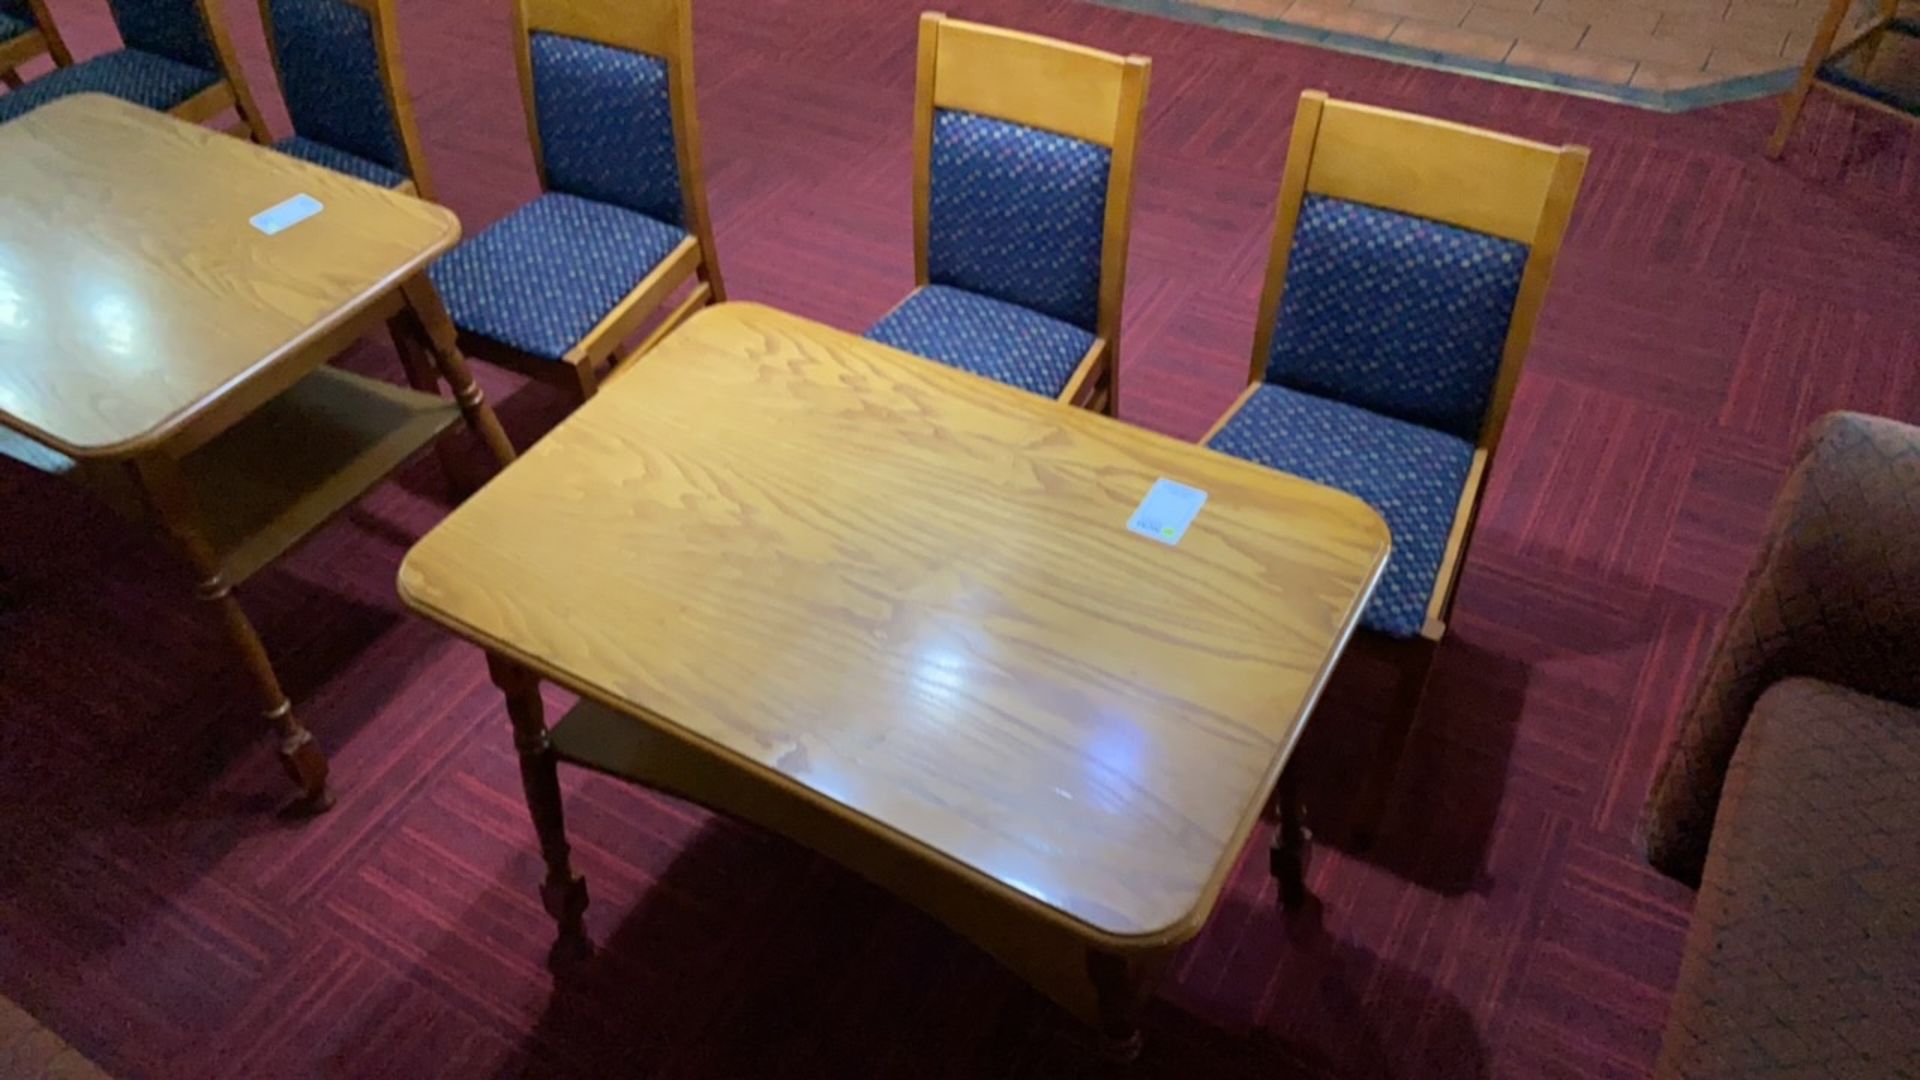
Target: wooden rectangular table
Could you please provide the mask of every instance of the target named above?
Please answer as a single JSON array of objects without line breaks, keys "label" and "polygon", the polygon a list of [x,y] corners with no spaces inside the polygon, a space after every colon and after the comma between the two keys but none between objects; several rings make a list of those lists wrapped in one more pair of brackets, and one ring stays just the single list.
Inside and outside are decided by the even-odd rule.
[{"label": "wooden rectangular table", "polygon": [[[216,605],[280,735],[282,758],[312,809],[327,806],[326,759],[292,711],[264,647],[233,593],[234,587],[311,532],[463,416],[503,465],[515,456],[455,346],[455,332],[423,270],[459,238],[452,212],[109,97],[85,95],[54,102],[0,127],[0,453],[87,481],[117,506],[158,523],[199,572],[199,595]],[[413,391],[324,366],[325,361],[384,320],[401,352]],[[319,214],[271,236],[250,224],[252,217],[300,194],[319,200]],[[436,370],[454,391],[451,403],[438,394]]]},{"label": "wooden rectangular table", "polygon": [[[1116,1042],[1136,1046],[1135,1014],[1161,964],[1206,920],[1389,553],[1386,523],[1354,497],[948,368],[767,308],[731,303],[697,314],[428,534],[405,558],[397,585],[408,606],[486,649],[513,724],[524,784],[547,867],[542,899],[561,927],[557,956],[583,946],[584,885],[571,869],[554,762],[567,759],[758,823],[822,852],[948,922]],[[1207,503],[1174,546],[1127,530],[1141,496],[1162,476],[1207,491]],[[584,699],[549,733],[537,687],[553,679]]]}]

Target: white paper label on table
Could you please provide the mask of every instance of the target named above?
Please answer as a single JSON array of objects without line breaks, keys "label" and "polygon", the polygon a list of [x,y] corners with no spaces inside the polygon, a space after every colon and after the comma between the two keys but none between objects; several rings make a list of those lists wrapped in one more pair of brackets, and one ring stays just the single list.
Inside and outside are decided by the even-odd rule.
[{"label": "white paper label on table", "polygon": [[273,236],[320,213],[324,207],[317,199],[303,193],[288,199],[253,216],[250,220],[251,225],[265,235]]},{"label": "white paper label on table", "polygon": [[1128,523],[1129,530],[1169,545],[1178,544],[1208,498],[1207,492],[1165,478],[1158,478],[1144,497]]}]

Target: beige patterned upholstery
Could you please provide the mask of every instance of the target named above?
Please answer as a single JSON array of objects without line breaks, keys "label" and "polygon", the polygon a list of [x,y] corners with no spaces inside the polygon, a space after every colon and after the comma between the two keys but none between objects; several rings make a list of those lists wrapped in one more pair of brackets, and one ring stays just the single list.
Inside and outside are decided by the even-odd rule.
[{"label": "beige patterned upholstery", "polygon": [[1920,1076],[1920,428],[1853,414],[1834,414],[1815,425],[1777,501],[1766,542],[1656,780],[1645,826],[1648,857],[1665,872],[1700,888],[1657,1076],[1700,1080],[1710,1077]]},{"label": "beige patterned upholstery", "polygon": [[1822,418],[1812,429],[1774,507],[1765,545],[1703,675],[1653,787],[1644,830],[1649,859],[1665,874],[1698,885],[1727,768],[1756,700],[1771,684],[1794,675],[1815,678],[1899,703],[1920,706],[1920,507],[1920,428],[1859,414],[1839,413]]}]

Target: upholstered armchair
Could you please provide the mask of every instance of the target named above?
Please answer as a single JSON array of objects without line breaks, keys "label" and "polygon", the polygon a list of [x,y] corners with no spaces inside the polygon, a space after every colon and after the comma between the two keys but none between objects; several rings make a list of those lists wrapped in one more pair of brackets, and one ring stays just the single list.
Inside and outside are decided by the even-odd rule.
[{"label": "upholstered armchair", "polygon": [[1662,872],[1700,889],[1659,1069],[1660,1076],[1920,1075],[1920,428],[1881,418],[1838,412],[1813,427],[1777,499],[1762,550],[1690,700],[1653,788],[1644,828],[1647,856]]}]

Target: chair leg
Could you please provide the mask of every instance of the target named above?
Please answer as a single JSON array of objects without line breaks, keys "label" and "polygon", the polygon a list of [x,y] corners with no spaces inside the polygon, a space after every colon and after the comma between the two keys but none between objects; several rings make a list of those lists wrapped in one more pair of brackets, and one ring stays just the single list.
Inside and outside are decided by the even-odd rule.
[{"label": "chair leg", "polygon": [[1351,840],[1357,850],[1367,850],[1376,839],[1398,785],[1399,773],[1406,746],[1416,725],[1431,671],[1436,642],[1417,637],[1409,640],[1384,642],[1380,647],[1397,669],[1398,677],[1390,715],[1371,756],[1372,764],[1352,817]]},{"label": "chair leg", "polygon": [[1274,834],[1269,853],[1269,871],[1278,884],[1280,902],[1287,911],[1299,911],[1307,902],[1306,872],[1310,857],[1311,832],[1305,827],[1305,812],[1294,768],[1287,768],[1282,772],[1275,798],[1279,813],[1279,824]]},{"label": "chair leg", "polygon": [[11,90],[20,90],[25,84],[15,70],[9,69],[0,73],[0,83],[4,85]]},{"label": "chair leg", "polygon": [[1766,151],[1767,158],[1777,159],[1781,156],[1806,100],[1816,81],[1819,68],[1831,53],[1834,42],[1851,6],[1851,0],[1830,0],[1829,7],[1817,29],[1795,85],[1783,99],[1780,118]]}]

